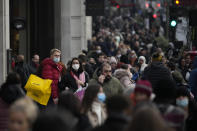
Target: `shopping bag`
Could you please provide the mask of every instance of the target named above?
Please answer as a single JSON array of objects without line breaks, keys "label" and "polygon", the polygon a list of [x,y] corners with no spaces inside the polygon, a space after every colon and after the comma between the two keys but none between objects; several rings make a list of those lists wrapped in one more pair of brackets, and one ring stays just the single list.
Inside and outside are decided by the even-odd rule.
[{"label": "shopping bag", "polygon": [[47,105],[49,99],[51,95],[51,86],[52,80],[47,79],[43,79],[35,75],[31,74],[25,86],[25,88],[27,92],[27,94],[26,95],[42,105]]},{"label": "shopping bag", "polygon": [[82,87],[78,88],[78,90],[74,93],[75,97],[76,95],[77,97],[81,102],[83,99],[86,88],[83,88]]}]

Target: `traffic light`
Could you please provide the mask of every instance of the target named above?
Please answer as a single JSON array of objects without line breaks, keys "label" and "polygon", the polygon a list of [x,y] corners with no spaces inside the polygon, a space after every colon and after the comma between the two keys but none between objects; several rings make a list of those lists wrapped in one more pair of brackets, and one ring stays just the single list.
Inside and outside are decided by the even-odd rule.
[{"label": "traffic light", "polygon": [[157,14],[153,14],[153,18],[156,19],[157,18]]},{"label": "traffic light", "polygon": [[175,4],[178,5],[180,4],[180,0],[175,0]]},{"label": "traffic light", "polygon": [[112,6],[117,8],[118,10],[120,8],[120,4],[116,1],[114,0],[112,0],[110,1]]},{"label": "traffic light", "polygon": [[149,8],[149,3],[145,3],[145,7],[148,8]]},{"label": "traffic light", "polygon": [[174,19],[173,18],[170,22],[170,26],[172,27],[176,27],[177,23],[178,22]]},{"label": "traffic light", "polygon": [[119,9],[120,7],[119,3],[118,5],[117,3],[116,8]]},{"label": "traffic light", "polygon": [[169,26],[172,28],[176,27],[177,23],[178,15],[177,13],[178,9],[176,7],[170,6],[169,11]]},{"label": "traffic light", "polygon": [[168,20],[169,24],[169,30],[168,31],[169,35],[169,39],[170,41],[174,41],[175,40],[175,36],[177,23],[178,16],[177,13],[177,8],[174,6],[170,6],[169,11],[169,16]]}]

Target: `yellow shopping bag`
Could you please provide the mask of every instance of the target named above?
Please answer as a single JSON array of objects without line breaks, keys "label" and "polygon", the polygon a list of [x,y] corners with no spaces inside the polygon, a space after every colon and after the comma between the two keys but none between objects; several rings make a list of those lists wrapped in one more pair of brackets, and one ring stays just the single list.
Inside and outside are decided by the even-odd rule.
[{"label": "yellow shopping bag", "polygon": [[25,88],[27,92],[27,94],[25,94],[37,102],[43,105],[47,105],[49,99],[51,95],[51,86],[52,80],[47,79],[43,79],[35,75],[31,74],[25,86]]}]

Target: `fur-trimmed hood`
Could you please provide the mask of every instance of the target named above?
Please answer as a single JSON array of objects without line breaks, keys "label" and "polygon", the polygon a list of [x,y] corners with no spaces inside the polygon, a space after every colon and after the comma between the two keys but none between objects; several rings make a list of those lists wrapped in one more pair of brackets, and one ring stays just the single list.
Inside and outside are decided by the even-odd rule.
[{"label": "fur-trimmed hood", "polygon": [[120,79],[126,76],[129,77],[133,77],[131,76],[130,75],[126,70],[122,69],[117,69],[116,71],[115,69],[114,76],[118,79]]}]

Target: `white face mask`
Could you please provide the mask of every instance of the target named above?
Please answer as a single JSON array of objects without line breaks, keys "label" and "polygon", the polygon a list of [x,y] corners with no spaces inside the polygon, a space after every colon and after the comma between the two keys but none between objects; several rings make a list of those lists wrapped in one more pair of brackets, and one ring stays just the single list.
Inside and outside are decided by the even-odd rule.
[{"label": "white face mask", "polygon": [[79,64],[73,64],[72,67],[74,70],[78,70],[80,66]]},{"label": "white face mask", "polygon": [[121,56],[121,54],[117,55],[118,58],[122,57]]},{"label": "white face mask", "polygon": [[101,53],[103,51],[99,50],[96,50],[97,53]]}]

